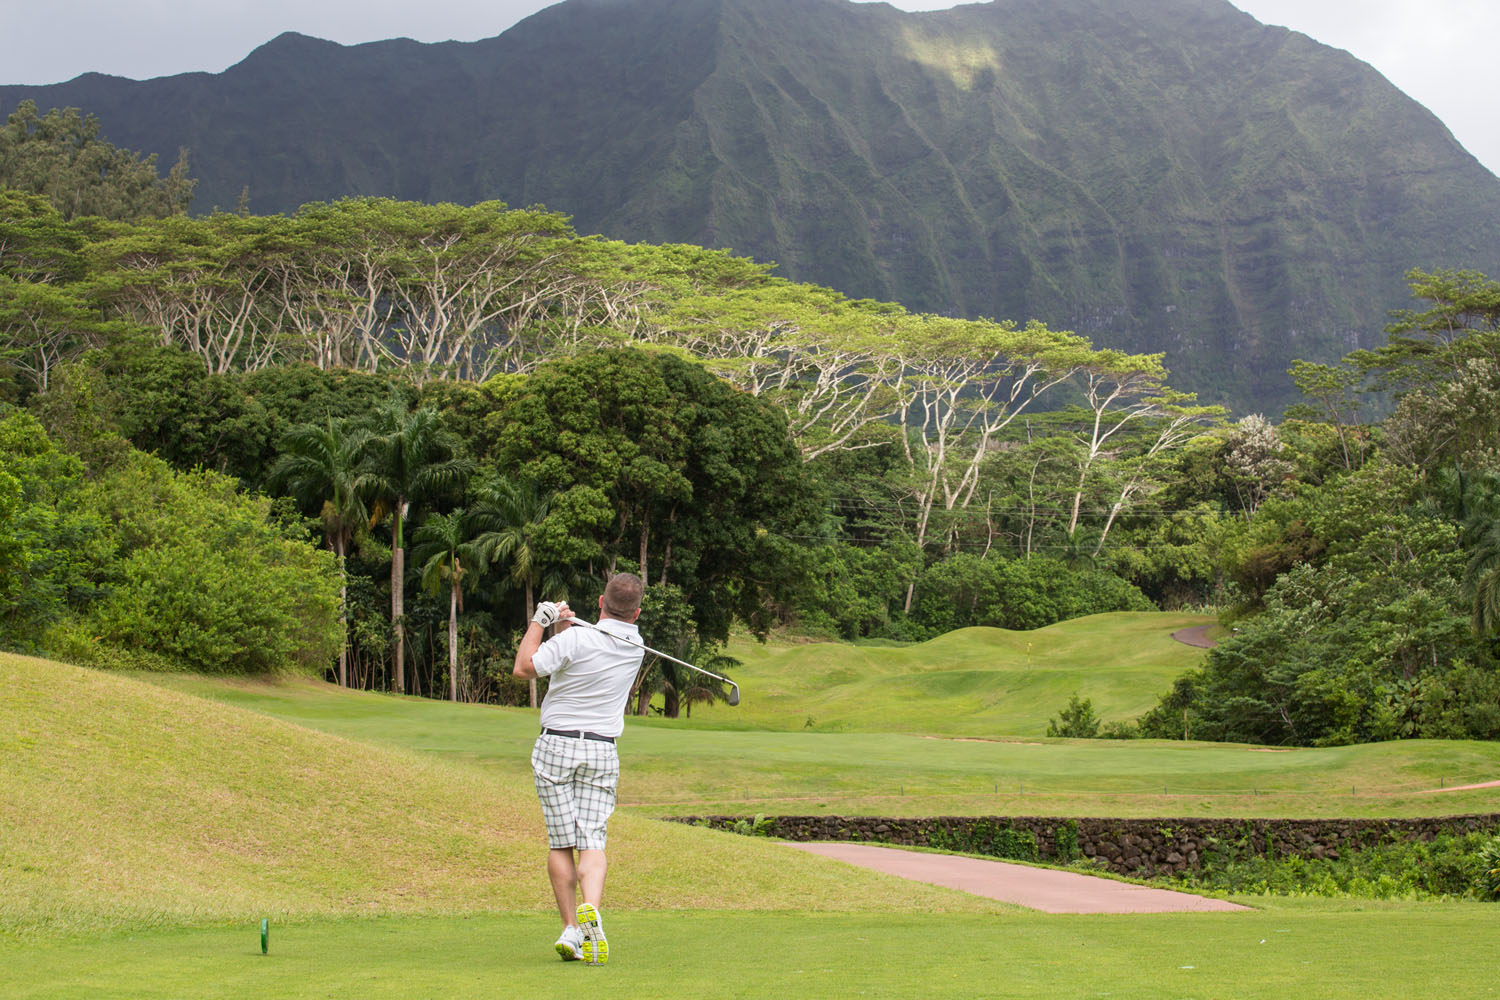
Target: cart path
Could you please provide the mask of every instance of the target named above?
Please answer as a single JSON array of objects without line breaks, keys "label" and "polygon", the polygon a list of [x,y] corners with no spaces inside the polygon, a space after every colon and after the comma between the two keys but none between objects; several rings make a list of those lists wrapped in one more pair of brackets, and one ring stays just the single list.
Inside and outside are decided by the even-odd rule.
[{"label": "cart path", "polygon": [[1437,789],[1427,789],[1422,794],[1436,794],[1448,792],[1489,788],[1496,787],[1500,787],[1500,780],[1491,781],[1478,783],[1455,786],[1449,786]]},{"label": "cart path", "polygon": [[957,856],[914,852],[864,844],[826,843],[790,843],[786,846],[909,879],[927,882],[1050,913],[1119,914],[1182,912],[1224,912],[1250,909],[1230,902],[1175,891],[1141,886],[1082,874]]},{"label": "cart path", "polygon": [[1171,633],[1171,638],[1185,644],[1201,648],[1214,648],[1218,643],[1207,636],[1208,632],[1218,626],[1212,624],[1187,628]]}]

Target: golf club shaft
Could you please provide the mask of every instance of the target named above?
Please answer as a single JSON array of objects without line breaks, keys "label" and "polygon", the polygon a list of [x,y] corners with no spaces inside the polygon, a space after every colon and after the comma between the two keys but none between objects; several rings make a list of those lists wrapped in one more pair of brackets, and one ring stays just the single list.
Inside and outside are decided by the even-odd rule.
[{"label": "golf club shaft", "polygon": [[737,685],[727,678],[625,637],[615,634],[581,618],[573,617],[559,620],[557,624],[583,625],[607,635],[616,640],[635,647],[677,664],[728,684],[737,690]]}]

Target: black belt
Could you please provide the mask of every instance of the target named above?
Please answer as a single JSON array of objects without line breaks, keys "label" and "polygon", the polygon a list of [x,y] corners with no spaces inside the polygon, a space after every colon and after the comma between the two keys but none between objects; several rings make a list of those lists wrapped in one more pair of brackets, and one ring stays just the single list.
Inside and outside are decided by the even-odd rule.
[{"label": "black belt", "polygon": [[590,732],[577,730],[567,731],[548,728],[543,727],[543,734],[579,739],[579,738],[614,744],[617,738]]}]

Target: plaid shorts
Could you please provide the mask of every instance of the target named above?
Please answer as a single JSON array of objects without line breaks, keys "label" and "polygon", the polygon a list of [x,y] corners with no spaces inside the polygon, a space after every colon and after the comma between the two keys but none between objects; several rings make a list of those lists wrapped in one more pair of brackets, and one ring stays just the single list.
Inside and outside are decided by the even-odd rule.
[{"label": "plaid shorts", "polygon": [[534,777],[547,831],[549,846],[554,849],[573,847],[583,850],[604,850],[606,841],[606,824],[615,807],[619,775],[618,750],[613,743],[570,737],[542,734],[537,739],[532,756]]}]

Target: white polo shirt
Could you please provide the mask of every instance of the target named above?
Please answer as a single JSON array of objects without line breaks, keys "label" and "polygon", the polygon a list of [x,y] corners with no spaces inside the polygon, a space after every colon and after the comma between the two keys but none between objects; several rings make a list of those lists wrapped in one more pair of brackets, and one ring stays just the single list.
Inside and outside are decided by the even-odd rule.
[{"label": "white polo shirt", "polygon": [[[542,727],[564,730],[580,730],[617,738],[622,732],[625,707],[644,655],[644,650],[586,627],[567,628],[542,644],[531,660],[538,676],[551,678],[540,712]],[[635,643],[641,642],[637,625],[605,617],[598,622],[599,629]]]}]

